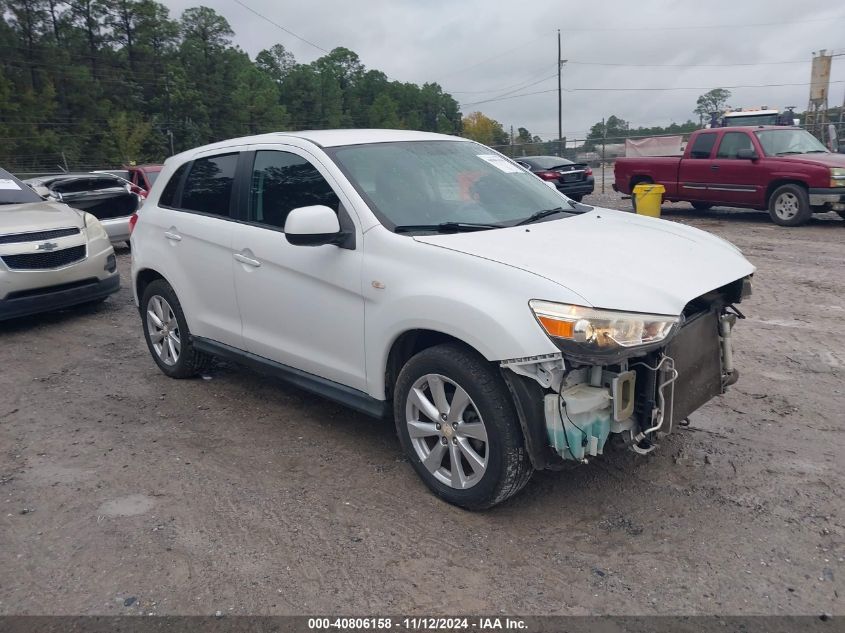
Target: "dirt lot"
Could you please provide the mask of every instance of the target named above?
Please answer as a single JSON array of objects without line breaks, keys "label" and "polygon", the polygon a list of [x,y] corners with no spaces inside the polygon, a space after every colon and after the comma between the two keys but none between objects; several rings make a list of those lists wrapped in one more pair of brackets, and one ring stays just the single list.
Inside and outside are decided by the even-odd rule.
[{"label": "dirt lot", "polygon": [[[736,361],[742,375],[737,386],[693,415],[691,427],[673,435],[648,457],[618,451],[570,473],[537,473],[521,496],[489,512],[474,514],[446,505],[428,493],[403,458],[391,423],[367,418],[241,368],[218,365],[203,379],[176,381],[165,378],[149,358],[127,288],[101,306],[0,324],[0,614],[182,614],[397,613],[637,614],[672,613],[793,614],[845,613],[845,518],[842,492],[845,481],[845,341],[845,223],[830,213],[797,230],[777,228],[762,213],[722,210],[694,216],[687,205],[666,206],[667,218],[710,230],[736,243],[758,267],[754,296],[741,307],[748,317],[736,330]],[[594,196],[594,203],[628,206],[616,195]],[[126,283],[130,257],[124,250],[118,259]]]}]

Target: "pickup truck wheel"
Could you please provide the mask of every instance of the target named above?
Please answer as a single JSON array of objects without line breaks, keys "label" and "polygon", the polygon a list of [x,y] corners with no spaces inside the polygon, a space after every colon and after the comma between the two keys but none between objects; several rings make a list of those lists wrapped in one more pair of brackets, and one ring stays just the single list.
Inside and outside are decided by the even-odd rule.
[{"label": "pickup truck wheel", "polygon": [[807,191],[801,185],[787,184],[779,187],[774,191],[769,201],[769,213],[773,222],[782,226],[798,226],[807,222],[812,214]]},{"label": "pickup truck wheel", "polygon": [[704,202],[691,202],[692,207],[696,210],[700,211],[704,211],[708,210],[714,206],[710,203]]},{"label": "pickup truck wheel", "polygon": [[450,503],[473,510],[486,509],[503,501],[521,490],[534,472],[525,450],[517,415],[506,385],[486,360],[462,346],[449,343],[428,348],[410,359],[400,372],[394,391],[394,414],[400,442],[413,467],[424,482],[434,493]]},{"label": "pickup truck wheel", "polygon": [[145,339],[153,359],[164,374],[173,378],[186,378],[194,376],[207,368],[211,361],[211,357],[196,350],[193,346],[185,317],[178,299],[172,287],[162,279],[151,282],[146,288],[141,301],[141,313]]}]

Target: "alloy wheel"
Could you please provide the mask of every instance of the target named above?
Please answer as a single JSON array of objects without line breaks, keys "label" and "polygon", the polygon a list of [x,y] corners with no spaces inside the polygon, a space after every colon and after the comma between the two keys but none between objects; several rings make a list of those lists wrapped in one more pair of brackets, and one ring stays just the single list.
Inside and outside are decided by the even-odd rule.
[{"label": "alloy wheel", "polygon": [[782,220],[787,221],[792,219],[798,214],[800,207],[800,202],[798,198],[794,193],[788,192],[784,192],[779,196],[775,202],[774,207],[775,214]]},{"label": "alloy wheel", "polygon": [[480,413],[467,392],[453,380],[438,374],[426,374],[415,381],[408,393],[405,409],[405,419],[412,446],[424,466],[439,482],[452,488],[465,489],[472,487],[481,480],[487,468],[489,453],[487,430]]},{"label": "alloy wheel", "polygon": [[149,300],[147,306],[147,329],[152,347],[163,364],[173,366],[178,362],[181,351],[181,342],[179,326],[174,312],[171,306],[165,298],[159,295],[153,295]]}]

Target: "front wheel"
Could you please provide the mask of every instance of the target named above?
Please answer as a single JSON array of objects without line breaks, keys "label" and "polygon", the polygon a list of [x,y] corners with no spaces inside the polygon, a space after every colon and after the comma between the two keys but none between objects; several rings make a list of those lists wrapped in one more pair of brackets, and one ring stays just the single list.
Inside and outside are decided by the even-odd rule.
[{"label": "front wheel", "polygon": [[809,196],[807,190],[799,185],[791,184],[779,186],[773,193],[769,202],[769,213],[773,222],[782,226],[798,226],[804,224],[810,219],[812,212],[809,202]]},{"label": "front wheel", "polygon": [[525,450],[521,431],[510,395],[500,375],[479,355],[457,344],[444,344],[426,349],[410,359],[400,372],[394,391],[394,415],[400,441],[414,469],[429,488],[446,501],[473,510],[488,508],[505,500],[523,488],[533,471]]}]

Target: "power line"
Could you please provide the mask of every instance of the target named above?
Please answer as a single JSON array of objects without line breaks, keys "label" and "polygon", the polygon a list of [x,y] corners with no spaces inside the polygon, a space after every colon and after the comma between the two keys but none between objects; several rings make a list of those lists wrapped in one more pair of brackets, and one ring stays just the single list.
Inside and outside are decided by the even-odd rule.
[{"label": "power line", "polygon": [[642,26],[638,27],[588,27],[562,28],[561,30],[565,32],[585,32],[608,31],[635,31],[639,32],[648,31],[702,30],[714,29],[747,28],[774,26],[790,26],[796,24],[809,23],[830,22],[836,20],[842,20],[845,16],[837,16],[829,18],[821,18],[802,20],[792,20],[784,22],[774,22],[739,24],[719,24],[699,25],[667,26],[663,27],[650,25],[646,27]]},{"label": "power line", "polygon": [[281,25],[250,7],[240,0],[233,0],[239,5],[288,34],[313,47],[325,53],[330,53],[330,51],[310,41]]},{"label": "power line", "polygon": [[569,60],[569,64],[596,66],[621,67],[664,68],[702,68],[706,67],[711,68],[736,67],[750,67],[766,65],[807,64],[811,60],[795,60],[785,61],[763,62],[734,63],[726,64],[641,64],[619,63],[600,62],[578,61]]},{"label": "power line", "polygon": [[[713,87],[653,87],[631,88],[576,88],[564,89],[564,92],[589,92],[606,91],[610,92],[617,91],[621,92],[652,91],[698,90],[708,90]],[[553,89],[488,99],[479,101],[460,104],[462,108],[468,106],[541,94],[547,94],[553,92],[557,92],[557,89]],[[807,86],[811,84],[805,83],[760,84],[750,85],[742,85],[720,86],[721,88],[730,89],[751,88]],[[840,84],[845,83],[845,79],[840,81],[831,81],[830,84]]]}]

